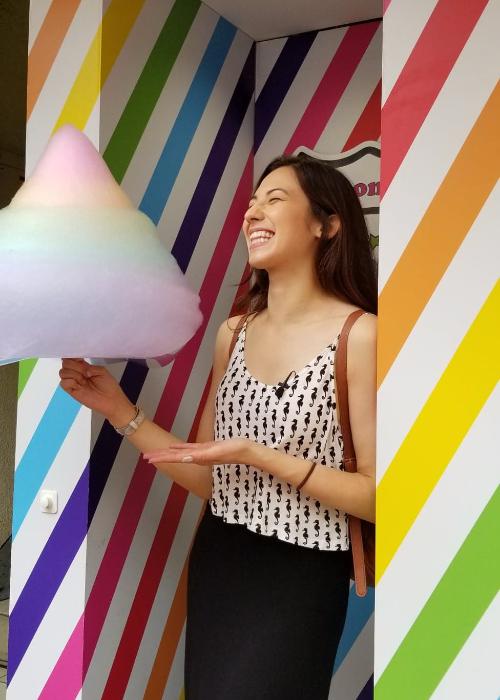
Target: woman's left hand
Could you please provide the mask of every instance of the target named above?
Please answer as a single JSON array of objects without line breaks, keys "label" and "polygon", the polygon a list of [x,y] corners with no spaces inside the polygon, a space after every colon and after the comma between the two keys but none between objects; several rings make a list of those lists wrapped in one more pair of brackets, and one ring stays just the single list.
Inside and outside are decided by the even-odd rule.
[{"label": "woman's left hand", "polygon": [[168,448],[144,453],[144,457],[148,462],[157,463],[163,462],[170,463],[184,463],[191,462],[201,465],[232,464],[242,464],[249,463],[249,459],[254,442],[245,438],[234,438],[231,439],[198,443],[174,443]]}]

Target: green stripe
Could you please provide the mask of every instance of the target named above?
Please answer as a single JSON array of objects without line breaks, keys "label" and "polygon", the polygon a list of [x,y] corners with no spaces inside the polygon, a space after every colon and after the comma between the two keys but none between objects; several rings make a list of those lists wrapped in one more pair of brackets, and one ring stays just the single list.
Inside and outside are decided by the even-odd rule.
[{"label": "green stripe", "polygon": [[[387,667],[375,687],[375,700],[393,700],[398,697],[407,700],[428,700],[498,591],[500,584],[500,552],[498,536],[498,525],[500,521],[500,489],[497,489],[488,503]],[[440,547],[439,532],[433,546]],[[479,473],[471,478],[481,478]],[[444,519],[442,526],[447,527]]]},{"label": "green stripe", "polygon": [[20,397],[34,369],[38,359],[26,359],[19,362],[18,392],[18,398]]},{"label": "green stripe", "polygon": [[140,76],[104,153],[104,158],[118,182],[121,182],[170,73],[200,6],[200,0],[176,0]]}]

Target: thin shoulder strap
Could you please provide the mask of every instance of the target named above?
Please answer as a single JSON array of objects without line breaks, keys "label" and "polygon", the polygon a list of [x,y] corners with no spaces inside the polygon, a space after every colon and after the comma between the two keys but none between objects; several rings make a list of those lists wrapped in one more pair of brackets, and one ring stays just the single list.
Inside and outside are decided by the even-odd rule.
[{"label": "thin shoulder strap", "polygon": [[240,318],[235,329],[234,329],[229,348],[228,356],[227,360],[228,364],[238,338],[239,334],[244,326],[245,322],[249,315],[243,314]]},{"label": "thin shoulder strap", "polygon": [[[343,459],[346,472],[357,472],[356,458],[350,425],[349,412],[347,374],[347,345],[349,333],[356,320],[366,312],[358,310],[349,315],[345,322],[341,332],[335,356],[335,370],[336,400],[339,411],[339,419],[343,442]],[[354,575],[356,591],[358,596],[366,596],[367,588],[361,520],[355,516],[349,515],[349,525],[353,562]]]}]

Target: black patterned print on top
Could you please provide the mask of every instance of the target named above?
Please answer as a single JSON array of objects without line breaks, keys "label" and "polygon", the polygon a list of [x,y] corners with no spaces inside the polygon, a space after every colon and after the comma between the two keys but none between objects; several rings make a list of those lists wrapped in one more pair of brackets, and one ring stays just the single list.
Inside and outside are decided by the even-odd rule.
[{"label": "black patterned print on top", "polygon": [[[342,438],[337,419],[333,375],[335,353],[338,339],[290,378],[288,387],[279,399],[275,392],[276,386],[264,384],[252,376],[246,367],[244,353],[246,330],[246,323],[240,333],[225,373],[217,389],[215,403],[215,438],[246,437],[267,446],[304,459],[310,459],[334,469],[343,469],[342,457],[343,453]],[[223,465],[214,465],[212,496],[210,501],[212,512],[227,522],[242,524],[252,531],[306,547],[327,550],[344,550],[349,549],[348,518],[345,512],[328,506],[299,492],[291,485],[250,465]]]}]

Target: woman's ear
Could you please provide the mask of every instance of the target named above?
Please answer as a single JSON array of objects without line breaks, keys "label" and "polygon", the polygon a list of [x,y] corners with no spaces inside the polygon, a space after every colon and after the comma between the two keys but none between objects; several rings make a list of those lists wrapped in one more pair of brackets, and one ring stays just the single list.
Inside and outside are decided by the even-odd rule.
[{"label": "woman's ear", "polygon": [[331,239],[338,233],[341,227],[340,217],[336,214],[334,214],[329,217],[328,221],[328,225],[327,234],[328,238]]}]

